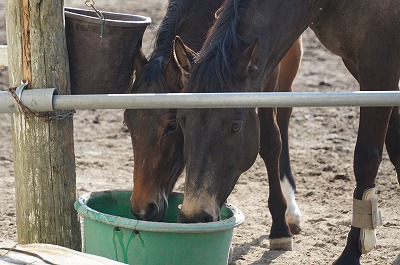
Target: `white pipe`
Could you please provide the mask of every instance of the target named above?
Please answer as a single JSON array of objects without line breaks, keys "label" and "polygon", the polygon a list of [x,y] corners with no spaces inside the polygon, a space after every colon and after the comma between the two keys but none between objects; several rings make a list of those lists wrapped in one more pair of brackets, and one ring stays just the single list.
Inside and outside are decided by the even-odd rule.
[{"label": "white pipe", "polygon": [[127,94],[89,95],[55,95],[53,103],[54,109],[145,109],[168,108],[236,108],[259,107],[321,107],[344,106],[362,106],[366,107],[377,106],[400,106],[400,91],[388,91],[360,92],[281,92],[251,93],[177,93],[155,94]]},{"label": "white pipe", "polygon": [[[32,112],[43,112],[54,111],[53,104],[53,97],[57,92],[55,88],[49,88],[45,89],[31,89],[23,90],[21,95],[20,100],[24,106],[28,107]],[[9,91],[0,91],[0,113],[14,113],[19,111],[19,107],[18,104]]]},{"label": "white pipe", "polygon": [[[146,109],[169,108],[238,108],[261,107],[331,107],[360,106],[364,107],[383,106],[400,106],[400,91],[340,92],[298,92],[234,93],[177,93],[155,94],[106,94],[84,95],[57,95],[55,89],[28,89],[23,91],[21,98],[22,103],[34,112],[42,112],[58,110],[101,109]],[[10,113],[15,112],[19,109],[12,96],[7,91],[0,91],[0,113]]]}]

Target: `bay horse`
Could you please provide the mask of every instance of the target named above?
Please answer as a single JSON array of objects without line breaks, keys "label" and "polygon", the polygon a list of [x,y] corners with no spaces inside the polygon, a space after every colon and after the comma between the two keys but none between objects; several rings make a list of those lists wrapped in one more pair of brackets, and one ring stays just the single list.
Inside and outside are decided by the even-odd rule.
[{"label": "bay horse", "polygon": [[[310,27],[325,47],[342,58],[346,67],[359,83],[361,90],[399,90],[400,62],[400,2],[396,0],[356,0],[352,1],[336,0],[227,0],[218,19],[213,25],[194,66],[185,91],[193,93],[212,92],[257,92],[265,90],[265,82],[276,75],[276,68],[288,50],[305,29]],[[178,218],[179,222],[206,222],[218,220],[220,208],[233,189],[240,175],[253,164],[259,151],[267,166],[269,185],[268,206],[272,216],[272,224],[269,236],[271,249],[289,249],[292,244],[292,235],[285,221],[286,202],[282,193],[279,178],[279,162],[282,145],[275,109],[259,109],[263,123],[259,123],[255,109],[178,109],[177,119],[184,137],[184,158],[186,165],[186,183],[184,200]],[[400,117],[398,107],[361,107],[359,127],[354,156],[354,169],[356,184],[353,196],[353,217],[345,248],[334,264],[360,264],[361,255],[372,250],[376,241],[375,228],[380,222],[375,185],[375,181],[385,143],[391,161],[394,166],[400,183]]]},{"label": "bay horse", "polygon": [[[152,221],[162,221],[168,209],[167,199],[184,167],[183,154],[183,135],[176,121],[176,109],[149,109],[147,110],[126,110],[124,114],[124,121],[130,132],[134,154],[134,166],[133,189],[131,199],[131,210],[140,219]],[[148,61],[141,52],[135,60],[136,77],[132,93],[153,93],[180,92],[184,86],[194,59],[197,55],[193,51],[199,51],[214,20],[214,16],[223,1],[212,1],[206,4],[202,1],[172,0],[168,4],[167,12],[160,26],[157,36],[155,48]],[[278,121],[282,134],[283,150],[286,155],[281,157],[280,162],[282,166],[281,178],[289,205],[286,215],[287,220],[293,233],[297,233],[301,230],[300,223],[300,212],[295,199],[295,182],[291,171],[288,146],[288,130],[291,108],[279,108],[278,113]],[[274,81],[269,82],[269,86],[279,86],[279,91],[292,91],[292,83],[300,64],[302,53],[301,38],[299,38],[283,59]],[[181,62],[175,60],[179,58],[184,58]],[[176,35],[181,37],[174,41]],[[180,38],[188,45],[184,45]],[[189,55],[188,59],[184,56]]]}]

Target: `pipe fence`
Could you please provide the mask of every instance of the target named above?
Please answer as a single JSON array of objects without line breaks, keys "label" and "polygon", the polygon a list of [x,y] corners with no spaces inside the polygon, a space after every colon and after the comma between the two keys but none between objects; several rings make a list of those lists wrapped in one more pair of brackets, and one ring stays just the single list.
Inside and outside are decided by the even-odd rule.
[{"label": "pipe fence", "polygon": [[[171,93],[149,94],[106,94],[84,95],[58,95],[55,88],[32,89],[24,90],[26,84],[22,84],[13,94],[7,91],[0,91],[0,113],[12,113],[20,111],[20,105],[24,106],[33,112],[49,112],[57,110],[105,109],[145,109],[168,108],[236,108],[271,107],[345,107],[349,106],[372,107],[400,106],[400,91],[373,91],[335,92],[260,92],[238,93]],[[7,66],[8,62],[6,45],[0,45],[0,66]]]},{"label": "pipe fence", "polygon": [[[260,92],[238,93],[173,93],[151,94],[106,94],[84,95],[58,95],[56,89],[33,89],[25,90],[17,96],[21,103],[33,112],[48,112],[56,110],[108,109],[146,109],[169,108],[237,108],[270,107],[341,107],[352,106],[371,107],[400,106],[400,91],[372,91],[366,92],[362,91],[348,92]],[[19,111],[19,107],[15,98],[7,91],[0,91],[0,113],[11,113]]]}]

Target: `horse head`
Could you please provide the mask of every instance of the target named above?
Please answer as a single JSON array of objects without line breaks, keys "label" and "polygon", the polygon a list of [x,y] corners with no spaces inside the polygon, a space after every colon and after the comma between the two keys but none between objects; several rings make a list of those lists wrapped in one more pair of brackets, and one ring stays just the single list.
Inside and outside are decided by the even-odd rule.
[{"label": "horse head", "polygon": [[[186,165],[186,174],[185,193],[181,210],[178,217],[179,222],[209,222],[219,220],[220,208],[232,191],[240,175],[252,166],[257,156],[259,148],[259,120],[255,109],[179,109],[177,118],[184,137],[183,152]],[[220,69],[219,66],[215,68],[205,60],[195,64],[187,89],[188,92],[219,92],[221,85],[218,80],[225,80],[223,87],[236,91],[252,85],[248,77],[257,71],[258,43],[256,39],[252,44],[245,48],[241,54],[237,56],[232,70],[234,74],[226,78],[218,75],[219,71],[208,71],[212,69]]]},{"label": "horse head", "polygon": [[178,119],[185,137],[184,146],[184,157],[186,164],[186,179],[184,200],[178,218],[178,222],[209,222],[218,220],[221,207],[233,189],[240,175],[252,166],[258,153],[259,143],[259,120],[254,109],[204,109],[200,110],[185,110],[178,113]]},{"label": "horse head", "polygon": [[[183,137],[179,126],[176,120],[176,109],[127,109],[124,114],[124,121],[128,128],[130,133],[133,147],[134,157],[133,189],[131,199],[131,212],[140,219],[155,221],[162,221],[168,209],[167,199],[184,167],[182,152],[183,144]],[[191,62],[188,58],[192,60],[195,53],[185,46],[178,37],[172,44],[173,48],[169,57],[156,57],[148,61],[143,57],[136,60],[138,70],[133,87],[133,93],[180,92],[186,82],[191,66]],[[178,56],[181,60],[178,65],[176,60],[177,56],[174,52],[185,53]]]}]

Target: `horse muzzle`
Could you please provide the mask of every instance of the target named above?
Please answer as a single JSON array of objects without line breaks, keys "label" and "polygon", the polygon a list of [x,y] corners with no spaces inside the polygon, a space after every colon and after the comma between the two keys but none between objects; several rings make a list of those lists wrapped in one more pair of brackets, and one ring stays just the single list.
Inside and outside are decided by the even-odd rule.
[{"label": "horse muzzle", "polygon": [[137,208],[132,205],[131,206],[131,211],[138,219],[148,221],[154,221],[158,222],[163,220],[167,213],[168,209],[168,204],[166,200],[162,199],[159,203],[151,202],[145,207],[143,208]]},{"label": "horse muzzle", "polygon": [[190,198],[187,196],[185,196],[181,209],[178,214],[178,223],[204,223],[216,221],[220,220],[220,208],[218,204],[214,195],[206,195],[197,195]]},{"label": "horse muzzle", "polygon": [[205,211],[202,211],[192,216],[186,216],[181,210],[178,215],[178,223],[203,223],[212,222],[214,221],[214,217],[210,214]]}]

